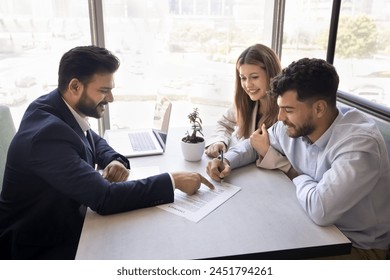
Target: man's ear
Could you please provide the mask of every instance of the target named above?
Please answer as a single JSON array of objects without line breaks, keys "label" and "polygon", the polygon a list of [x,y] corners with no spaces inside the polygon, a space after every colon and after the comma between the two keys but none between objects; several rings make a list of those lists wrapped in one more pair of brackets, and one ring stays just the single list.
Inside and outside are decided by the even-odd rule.
[{"label": "man's ear", "polygon": [[313,108],[314,114],[317,118],[322,118],[326,113],[328,105],[326,101],[321,99],[320,99],[313,104]]},{"label": "man's ear", "polygon": [[79,95],[82,91],[82,84],[78,79],[74,78],[69,82],[69,84],[68,89],[71,93],[75,95]]}]

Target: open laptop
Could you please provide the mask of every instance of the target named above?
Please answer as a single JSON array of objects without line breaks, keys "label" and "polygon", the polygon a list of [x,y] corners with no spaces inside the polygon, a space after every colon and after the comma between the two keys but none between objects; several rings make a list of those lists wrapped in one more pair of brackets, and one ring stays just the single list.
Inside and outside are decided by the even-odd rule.
[{"label": "open laptop", "polygon": [[140,129],[134,130],[128,129],[106,130],[104,137],[112,148],[121,154],[127,157],[135,157],[152,155],[163,154],[165,151],[168,131],[172,105],[169,99],[165,97],[161,97],[156,100],[153,121],[153,128],[145,129]]}]

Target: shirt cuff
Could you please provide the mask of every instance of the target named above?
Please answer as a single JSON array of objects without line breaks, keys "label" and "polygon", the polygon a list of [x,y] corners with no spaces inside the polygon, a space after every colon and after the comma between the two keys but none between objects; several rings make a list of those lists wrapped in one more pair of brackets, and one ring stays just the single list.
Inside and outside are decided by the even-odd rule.
[{"label": "shirt cuff", "polygon": [[121,163],[128,169],[130,169],[130,164],[128,160],[127,161],[127,162],[123,159],[120,157],[116,157],[118,158],[113,159]]},{"label": "shirt cuff", "polygon": [[170,177],[172,183],[173,189],[174,191],[176,187],[175,186],[175,182],[171,174],[169,173],[168,173]]}]

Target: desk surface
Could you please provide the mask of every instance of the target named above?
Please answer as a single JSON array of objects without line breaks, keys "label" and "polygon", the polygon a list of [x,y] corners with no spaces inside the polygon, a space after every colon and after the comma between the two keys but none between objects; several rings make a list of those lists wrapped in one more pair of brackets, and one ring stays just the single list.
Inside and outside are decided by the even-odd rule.
[{"label": "desk surface", "polygon": [[[197,223],[155,207],[136,210],[124,213],[106,216],[101,216],[88,209],[75,259],[240,259],[298,259],[341,254],[350,252],[351,243],[335,226],[321,227],[314,224],[300,206],[296,198],[294,184],[280,171],[261,170],[251,164],[233,171],[226,181],[242,188],[238,193]],[[131,166],[136,167],[159,165],[160,171],[197,171],[208,177],[205,170],[209,158],[205,154],[200,162],[187,162],[182,158],[179,142],[184,130],[175,128],[170,131],[166,153],[162,155],[131,159]]]}]

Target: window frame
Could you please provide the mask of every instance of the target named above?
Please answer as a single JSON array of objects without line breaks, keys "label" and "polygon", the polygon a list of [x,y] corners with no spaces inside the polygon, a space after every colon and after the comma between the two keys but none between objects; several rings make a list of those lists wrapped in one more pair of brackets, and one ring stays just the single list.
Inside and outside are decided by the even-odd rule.
[{"label": "window frame", "polygon": [[[377,117],[386,121],[390,122],[390,108],[380,104],[375,103],[347,92],[345,91],[339,90],[337,96],[337,101],[356,108],[361,110],[369,114]],[[337,37],[338,26],[340,14],[341,2],[343,0],[333,0],[331,19],[327,49],[327,61],[332,64],[334,61]]]}]

